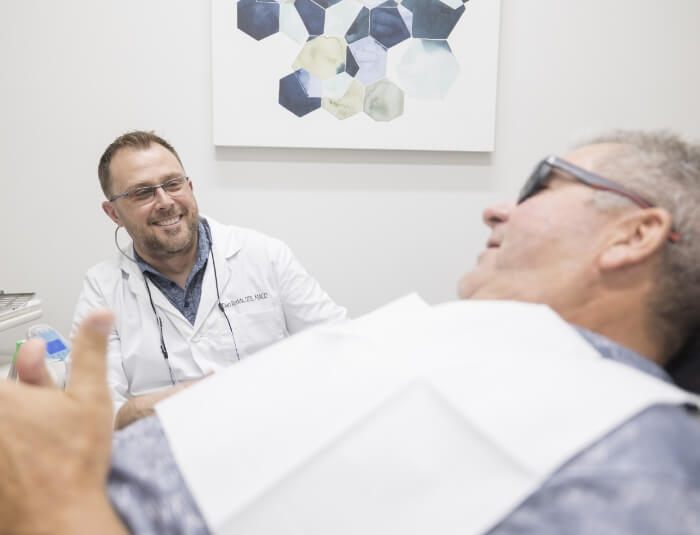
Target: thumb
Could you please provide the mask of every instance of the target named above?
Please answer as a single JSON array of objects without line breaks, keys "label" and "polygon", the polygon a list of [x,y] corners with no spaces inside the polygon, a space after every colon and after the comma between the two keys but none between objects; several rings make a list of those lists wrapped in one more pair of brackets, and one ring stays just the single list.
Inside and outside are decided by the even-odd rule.
[{"label": "thumb", "polygon": [[26,384],[44,387],[54,387],[56,386],[47,370],[44,362],[45,358],[45,343],[39,339],[31,339],[22,344],[17,356],[16,367],[20,381]]},{"label": "thumb", "polygon": [[107,367],[106,360],[108,338],[113,324],[113,313],[107,309],[99,309],[92,312],[83,320],[74,337],[71,353],[71,369],[70,382],[66,390],[75,398],[81,401],[93,403],[102,399],[110,397],[106,380]]}]

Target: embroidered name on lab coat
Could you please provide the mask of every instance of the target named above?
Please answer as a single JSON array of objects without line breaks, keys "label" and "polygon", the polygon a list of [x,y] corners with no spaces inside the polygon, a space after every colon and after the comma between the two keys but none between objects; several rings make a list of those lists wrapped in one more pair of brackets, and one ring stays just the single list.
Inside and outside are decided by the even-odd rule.
[{"label": "embroidered name on lab coat", "polygon": [[227,302],[223,302],[222,304],[225,308],[229,308],[241,304],[259,301],[265,300],[270,297],[268,292],[260,292],[253,295],[249,295],[236,298]]}]

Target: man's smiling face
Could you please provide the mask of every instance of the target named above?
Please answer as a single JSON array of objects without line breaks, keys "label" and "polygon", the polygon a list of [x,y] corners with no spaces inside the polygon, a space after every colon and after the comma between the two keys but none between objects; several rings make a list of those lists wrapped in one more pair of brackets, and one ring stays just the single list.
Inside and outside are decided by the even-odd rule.
[{"label": "man's smiling face", "polygon": [[[144,204],[136,203],[128,196],[104,203],[105,211],[118,224],[123,225],[133,240],[136,252],[148,261],[159,260],[190,252],[196,247],[199,215],[196,201],[192,192],[192,185],[190,181],[176,194],[168,194],[162,188],[156,190],[154,198]],[[172,178],[185,176],[185,172],[175,155],[160,144],[152,143],[147,149],[123,148],[117,151],[110,164],[111,195],[125,192],[135,187],[159,185]]]}]

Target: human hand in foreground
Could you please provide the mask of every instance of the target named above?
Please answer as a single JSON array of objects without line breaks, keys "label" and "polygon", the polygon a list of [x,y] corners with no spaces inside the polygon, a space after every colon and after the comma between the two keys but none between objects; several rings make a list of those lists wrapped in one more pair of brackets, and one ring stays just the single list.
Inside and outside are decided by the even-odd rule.
[{"label": "human hand in foreground", "polygon": [[107,339],[113,320],[112,312],[101,310],[89,314],[75,335],[72,353],[73,362],[71,380],[65,392],[54,385],[44,365],[45,342],[34,338],[22,344],[16,364],[20,382],[0,381],[0,533],[75,534],[126,534],[125,530],[110,506],[105,493],[105,483],[109,467],[112,430],[112,404],[106,381],[106,355]]}]

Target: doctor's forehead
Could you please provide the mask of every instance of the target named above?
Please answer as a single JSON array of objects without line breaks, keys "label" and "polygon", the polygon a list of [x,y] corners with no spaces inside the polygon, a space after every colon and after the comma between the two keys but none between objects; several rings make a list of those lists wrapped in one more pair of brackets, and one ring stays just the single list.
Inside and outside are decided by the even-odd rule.
[{"label": "doctor's forehead", "polygon": [[124,147],[118,150],[110,163],[110,175],[113,181],[157,182],[161,179],[184,174],[184,170],[175,155],[161,145],[153,143],[147,148]]}]

